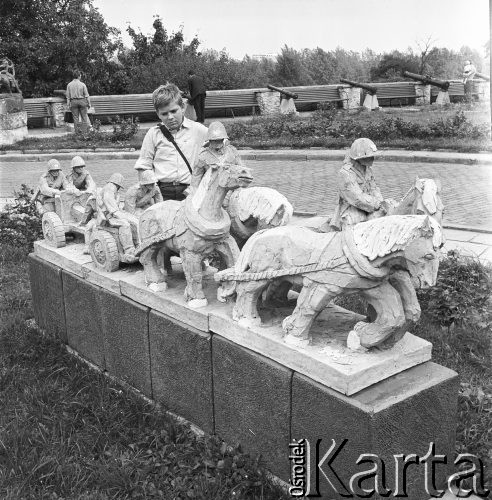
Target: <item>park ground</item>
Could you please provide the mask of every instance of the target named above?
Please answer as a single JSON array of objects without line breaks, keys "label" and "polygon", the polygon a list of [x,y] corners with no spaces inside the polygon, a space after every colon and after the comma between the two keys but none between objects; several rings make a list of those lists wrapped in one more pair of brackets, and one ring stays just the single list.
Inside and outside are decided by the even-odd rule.
[{"label": "park ground", "polygon": [[[121,387],[94,373],[68,354],[60,344],[42,334],[33,323],[25,250],[2,244],[0,254],[0,367],[0,405],[8,409],[0,418],[0,498],[7,500],[108,500],[112,498],[183,498],[192,490],[196,498],[224,500],[232,498],[281,499],[281,493],[270,486],[254,458],[245,457],[235,448],[226,448],[220,441],[196,436],[185,426],[177,423]],[[441,179],[446,223],[454,228],[446,228],[447,248],[462,247],[460,240],[464,240],[471,255],[480,256],[482,261],[492,260],[492,165],[438,162],[392,162],[380,160],[374,165],[375,174],[384,196],[399,199],[411,185],[416,175]],[[492,389],[490,331],[478,325],[438,326],[425,317],[415,332],[434,343],[434,361],[459,371],[461,378],[456,451],[476,453],[490,466]],[[273,154],[270,159],[245,161],[255,176],[254,184],[272,187],[286,195],[297,212],[307,215],[330,215],[335,203],[334,181],[340,160],[275,160]],[[22,182],[34,187],[46,164],[47,156],[41,161],[0,160],[0,198],[11,198]],[[88,167],[99,185],[118,170],[125,176],[125,189],[135,182],[134,159],[111,159],[96,156],[88,161]],[[70,155],[61,162],[65,172],[69,170]]]}]

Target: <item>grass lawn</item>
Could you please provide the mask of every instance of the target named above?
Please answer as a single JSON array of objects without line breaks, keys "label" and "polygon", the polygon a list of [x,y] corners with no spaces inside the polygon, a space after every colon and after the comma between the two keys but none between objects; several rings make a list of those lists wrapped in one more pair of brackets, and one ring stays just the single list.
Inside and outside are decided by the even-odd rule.
[{"label": "grass lawn", "polygon": [[25,250],[2,243],[0,251],[0,499],[9,500],[199,499],[203,500],[256,499],[274,500],[285,498],[279,489],[269,483],[258,460],[244,455],[236,448],[228,448],[216,437],[198,437],[186,426],[178,423],[159,410],[90,369],[84,364],[68,354],[60,342],[43,334],[33,322],[26,254]]}]

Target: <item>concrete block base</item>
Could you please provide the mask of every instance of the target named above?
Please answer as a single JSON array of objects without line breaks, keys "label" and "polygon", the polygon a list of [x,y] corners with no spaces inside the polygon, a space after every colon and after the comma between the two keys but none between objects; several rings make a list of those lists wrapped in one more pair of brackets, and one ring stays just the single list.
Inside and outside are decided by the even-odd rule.
[{"label": "concrete block base", "polygon": [[[97,272],[90,263],[75,259],[79,245],[70,243],[64,248],[51,250],[38,242],[35,247],[37,255],[30,257],[31,284],[36,318],[39,325],[66,341],[80,355],[206,431],[217,434],[231,444],[240,443],[245,451],[254,456],[261,454],[269,470],[287,482],[292,473],[291,441],[305,439],[310,444],[311,486],[316,487],[316,471],[318,471],[320,498],[343,498],[335,493],[321,471],[332,474],[321,460],[331,446],[342,447],[331,465],[343,485],[347,485],[355,473],[369,470],[369,465],[356,463],[361,454],[374,454],[386,465],[385,486],[395,492],[396,481],[395,462],[399,457],[416,454],[423,458],[433,442],[437,454],[446,455],[449,463],[453,462],[458,387],[456,373],[423,359],[414,367],[406,367],[347,396],[329,386],[330,378],[321,383],[306,375],[310,363],[291,364],[286,358],[271,359],[266,344],[251,345],[230,336],[225,327],[229,304],[214,304],[210,292],[215,282],[207,280],[207,293],[212,303],[206,309],[191,311],[171,295],[164,298],[157,294],[151,298],[138,281],[144,277],[138,265],[112,273]],[[407,467],[406,493],[411,500],[425,500],[422,465],[411,465]],[[440,484],[450,469],[438,464],[436,470],[436,486]],[[245,329],[240,339],[255,335],[254,331]],[[181,274],[177,268],[175,279]]]},{"label": "concrete block base", "polygon": [[[457,374],[446,368],[429,362],[410,369],[360,392],[356,396],[346,397],[295,373],[292,384],[292,440],[307,439],[311,449],[311,493],[319,492],[323,499],[341,498],[335,494],[350,492],[350,481],[354,474],[369,470],[372,464],[356,465],[360,454],[374,453],[385,465],[385,486],[394,492],[406,486],[407,499],[422,500],[429,498],[425,491],[425,464],[413,464],[406,469],[406,481],[401,480],[402,476],[396,472],[397,455],[425,457],[434,442],[435,454],[447,456],[447,464],[435,465],[435,487],[443,487],[454,459],[457,397],[459,386]],[[333,450],[340,450],[331,466],[341,480],[336,480],[327,466],[321,466],[336,487],[336,493],[317,466],[316,455],[316,443],[318,443],[318,459],[322,458],[335,441],[336,446]],[[361,486],[367,489],[371,484],[370,480]],[[382,498],[376,494],[370,498]]]}]

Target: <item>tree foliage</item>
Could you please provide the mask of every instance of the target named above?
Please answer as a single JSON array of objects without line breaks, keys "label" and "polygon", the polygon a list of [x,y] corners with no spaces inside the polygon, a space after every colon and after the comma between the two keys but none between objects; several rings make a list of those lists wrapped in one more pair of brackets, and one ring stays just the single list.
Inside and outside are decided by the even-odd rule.
[{"label": "tree foliage", "polygon": [[79,69],[92,93],[104,93],[110,89],[112,80],[120,67],[110,59],[121,44],[118,30],[108,26],[99,12],[92,4],[92,0],[1,0],[0,5],[0,52],[14,62],[18,81],[25,96],[49,96],[55,88],[64,88],[71,79],[73,70]]}]

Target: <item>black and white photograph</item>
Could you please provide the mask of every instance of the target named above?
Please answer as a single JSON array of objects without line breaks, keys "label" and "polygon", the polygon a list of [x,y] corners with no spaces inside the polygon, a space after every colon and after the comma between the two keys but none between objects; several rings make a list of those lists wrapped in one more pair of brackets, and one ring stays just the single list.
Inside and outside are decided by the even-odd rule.
[{"label": "black and white photograph", "polygon": [[287,500],[296,498],[446,500],[492,498],[492,221],[491,60],[492,0],[95,0],[0,0],[0,500]]}]

